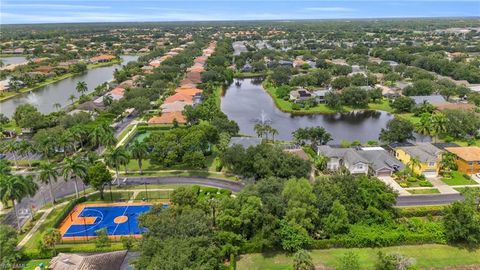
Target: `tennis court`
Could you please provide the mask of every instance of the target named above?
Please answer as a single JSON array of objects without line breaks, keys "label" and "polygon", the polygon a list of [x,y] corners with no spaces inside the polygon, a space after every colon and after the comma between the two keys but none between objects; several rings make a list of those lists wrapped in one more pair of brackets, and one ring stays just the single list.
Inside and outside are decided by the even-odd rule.
[{"label": "tennis court", "polygon": [[111,204],[80,204],[76,206],[66,218],[60,227],[63,240],[87,240],[96,236],[95,231],[105,228],[110,238],[117,238],[124,236],[140,237],[145,230],[144,228],[140,228],[138,222],[138,217],[151,209],[152,205],[143,203],[115,203]]}]

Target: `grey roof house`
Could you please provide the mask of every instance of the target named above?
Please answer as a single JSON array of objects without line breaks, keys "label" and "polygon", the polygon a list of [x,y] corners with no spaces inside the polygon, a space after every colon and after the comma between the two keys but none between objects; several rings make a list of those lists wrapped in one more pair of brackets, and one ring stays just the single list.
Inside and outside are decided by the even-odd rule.
[{"label": "grey roof house", "polygon": [[49,269],[58,270],[101,270],[105,269],[114,270],[120,270],[127,254],[126,250],[122,251],[117,251],[111,252],[90,254],[60,253],[50,261]]},{"label": "grey roof house", "polygon": [[337,148],[326,145],[322,145],[317,147],[317,154],[330,158],[327,164],[327,169],[334,171],[338,170],[342,167],[344,167],[352,174],[368,174],[368,162],[365,158],[358,154],[356,150],[352,148]]},{"label": "grey roof house", "polygon": [[299,89],[293,90],[291,91],[289,96],[290,100],[295,102],[300,101],[305,101],[310,99],[314,96],[308,90],[301,88],[297,88]]},{"label": "grey roof house", "polygon": [[429,96],[410,96],[415,102],[416,105],[421,105],[426,103],[430,103],[432,105],[440,104],[442,103],[446,103],[447,101],[440,95],[431,95]]},{"label": "grey roof house", "polygon": [[381,147],[362,147],[357,153],[367,160],[369,164],[371,174],[375,176],[389,176],[393,173],[397,171],[402,170],[404,167],[403,163],[388,153],[386,150]]}]

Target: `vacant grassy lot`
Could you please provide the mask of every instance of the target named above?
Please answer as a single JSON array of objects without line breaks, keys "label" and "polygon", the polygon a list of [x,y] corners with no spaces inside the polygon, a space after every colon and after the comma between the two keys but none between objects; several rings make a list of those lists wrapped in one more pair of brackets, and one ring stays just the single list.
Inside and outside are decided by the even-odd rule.
[{"label": "vacant grassy lot", "polygon": [[[454,266],[480,264],[480,250],[471,251],[455,247],[443,245],[422,245],[418,246],[401,246],[373,249],[369,248],[355,249],[338,249],[316,250],[311,251],[314,264],[322,264],[331,267],[338,267],[338,262],[346,252],[351,251],[358,254],[362,269],[374,269],[377,258],[377,253],[381,251],[389,253],[399,253],[416,259],[417,265],[421,268],[428,268],[432,267],[436,268]],[[253,270],[257,269],[268,270],[287,270],[291,269],[293,260],[292,256],[286,255],[284,253],[272,254],[261,254],[257,253],[244,255],[237,264],[237,269],[242,270]]]}]

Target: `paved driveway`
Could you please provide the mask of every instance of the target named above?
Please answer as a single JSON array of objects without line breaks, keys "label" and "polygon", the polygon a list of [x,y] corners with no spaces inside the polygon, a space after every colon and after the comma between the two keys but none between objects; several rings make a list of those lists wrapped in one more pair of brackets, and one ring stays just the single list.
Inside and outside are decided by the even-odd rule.
[{"label": "paved driveway", "polygon": [[408,192],[403,188],[390,176],[382,176],[377,178],[381,179],[380,180],[393,189],[398,192],[400,196],[404,196],[409,195],[411,194]]}]

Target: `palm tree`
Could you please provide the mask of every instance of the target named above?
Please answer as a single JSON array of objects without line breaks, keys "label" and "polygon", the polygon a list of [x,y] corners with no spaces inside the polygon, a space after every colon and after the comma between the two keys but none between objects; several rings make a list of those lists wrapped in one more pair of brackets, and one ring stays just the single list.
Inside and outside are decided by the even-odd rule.
[{"label": "palm tree", "polygon": [[142,142],[135,140],[134,143],[129,146],[129,150],[131,153],[132,158],[137,159],[139,168],[140,170],[140,174],[143,174],[142,165],[142,160],[146,158],[148,155],[148,149],[146,144]]},{"label": "palm tree", "polygon": [[14,209],[15,215],[17,222],[18,229],[20,229],[20,222],[18,218],[18,215],[15,204],[15,201],[20,201],[24,198],[28,196],[33,196],[37,190],[38,186],[33,180],[31,176],[14,175],[6,174],[2,174],[0,177],[0,199],[2,203],[6,204],[11,201]]},{"label": "palm tree", "polygon": [[61,105],[60,103],[54,103],[53,106],[54,109],[58,111],[60,110],[62,106]]},{"label": "palm tree", "polygon": [[57,139],[56,137],[57,144],[60,148],[61,147],[64,153],[64,157],[68,156],[67,155],[68,150],[73,143],[74,145],[73,138],[72,133],[71,133],[68,131],[67,131],[63,133]]},{"label": "palm tree", "polygon": [[73,95],[70,95],[68,99],[71,101],[71,105],[73,105],[76,98],[75,95],[71,94]]},{"label": "palm tree", "polygon": [[95,146],[103,145],[104,146],[112,146],[116,143],[116,139],[114,133],[111,128],[107,124],[103,124],[94,128],[91,133],[90,136],[92,143]]},{"label": "palm tree", "polygon": [[416,132],[425,136],[430,136],[432,135],[432,131],[431,118],[430,114],[426,113],[425,113],[421,115],[421,117],[420,121],[416,124],[415,128]]},{"label": "palm tree", "polygon": [[79,125],[76,125],[69,129],[72,135],[73,141],[74,150],[77,151],[76,147],[77,143],[79,143],[81,148],[83,148],[83,143],[88,137],[88,130],[87,130],[83,127]]},{"label": "palm tree", "polygon": [[77,92],[81,94],[82,96],[88,91],[88,87],[85,81],[79,81],[78,83],[77,81],[76,88]]},{"label": "palm tree", "polygon": [[275,142],[275,136],[278,135],[278,130],[272,127],[271,126],[269,130],[270,132],[271,136],[272,134],[272,142]]},{"label": "palm tree", "polygon": [[256,132],[257,136],[258,137],[263,139],[264,133],[265,135],[265,126],[264,124],[257,123],[254,127],[254,131]]},{"label": "palm tree", "polygon": [[33,148],[32,144],[28,141],[27,140],[23,140],[18,143],[18,153],[23,157],[27,159],[30,168],[31,166],[31,161],[29,155],[29,154],[33,152]]},{"label": "palm tree", "polygon": [[326,170],[328,162],[329,162],[330,158],[326,156],[322,155],[317,155],[314,159],[314,164],[317,170],[322,171]]},{"label": "palm tree", "polygon": [[443,173],[444,172],[449,172],[457,169],[457,165],[456,160],[457,158],[455,154],[447,152],[445,152],[444,154],[443,152],[442,158],[440,162],[440,167]]},{"label": "palm tree", "polygon": [[54,164],[50,163],[44,163],[40,165],[40,168],[38,177],[41,182],[49,185],[50,195],[52,200],[52,204],[55,204],[56,200],[54,194],[52,185],[52,181],[57,181],[58,179],[59,173],[56,166]]},{"label": "palm tree", "polygon": [[105,155],[105,161],[108,167],[109,166],[115,168],[116,176],[117,183],[118,183],[119,173],[119,166],[128,162],[127,160],[129,159],[127,151],[122,146],[114,149],[110,148],[109,149]]},{"label": "palm tree", "polygon": [[19,146],[18,142],[15,140],[9,140],[11,141],[7,141],[2,144],[2,151],[9,153],[12,153],[15,166],[17,166],[17,152],[19,148],[18,146]]},{"label": "palm tree", "polygon": [[435,142],[439,135],[440,135],[446,132],[447,128],[448,120],[444,114],[442,113],[435,113],[431,118],[432,132],[434,136],[435,134]]},{"label": "palm tree", "polygon": [[78,198],[79,196],[77,180],[77,177],[81,177],[83,178],[86,174],[86,170],[87,170],[85,162],[79,157],[77,156],[73,156],[75,157],[68,157],[64,159],[64,162],[62,172],[63,177],[64,175],[65,181],[67,181],[72,177],[74,178],[76,197]]},{"label": "palm tree", "polygon": [[412,157],[408,163],[407,166],[411,169],[412,173],[414,173],[414,169],[417,168],[421,169],[421,163],[419,159],[415,157]]}]

